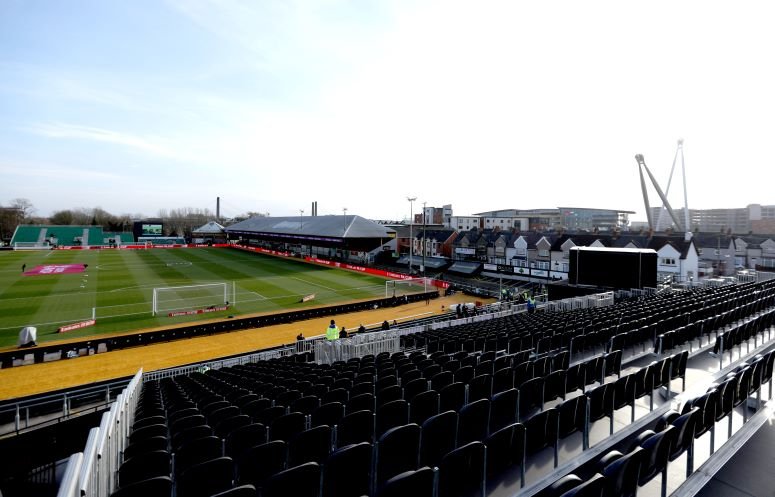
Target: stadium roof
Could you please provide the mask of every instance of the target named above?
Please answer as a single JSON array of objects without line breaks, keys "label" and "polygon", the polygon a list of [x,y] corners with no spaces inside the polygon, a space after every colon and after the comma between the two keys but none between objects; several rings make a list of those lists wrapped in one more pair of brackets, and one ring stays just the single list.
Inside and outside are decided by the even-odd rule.
[{"label": "stadium roof", "polygon": [[300,243],[307,243],[318,246],[355,245],[361,246],[357,241],[368,240],[378,240],[376,245],[396,237],[396,231],[356,215],[327,215],[323,216],[256,217],[234,224],[224,229],[228,234]]},{"label": "stadium roof", "polygon": [[211,221],[197,229],[191,232],[197,234],[220,234],[224,233],[224,227],[216,222],[215,221]]}]

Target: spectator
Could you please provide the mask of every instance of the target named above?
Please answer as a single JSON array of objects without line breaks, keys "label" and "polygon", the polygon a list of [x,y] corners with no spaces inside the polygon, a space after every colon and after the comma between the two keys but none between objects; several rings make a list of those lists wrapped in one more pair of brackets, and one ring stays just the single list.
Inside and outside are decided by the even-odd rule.
[{"label": "spectator", "polygon": [[302,333],[301,332],[296,336],[296,340],[299,341],[303,341],[304,339],[304,337]]},{"label": "spectator", "polygon": [[382,325],[381,329],[385,331],[390,329],[390,325],[388,321],[386,319],[382,324]]},{"label": "spectator", "polygon": [[330,341],[333,341],[338,339],[339,338],[339,334],[338,329],[335,323],[335,320],[331,319],[330,324],[326,330],[326,339]]},{"label": "spectator", "polygon": [[348,336],[348,334],[344,326],[342,326],[340,331],[339,334],[339,338],[347,338]]},{"label": "spectator", "polygon": [[365,326],[361,323],[357,331],[357,333],[365,333],[366,331],[366,330]]},{"label": "spectator", "polygon": [[535,313],[536,305],[535,299],[532,294],[528,297],[527,302],[527,310],[529,314]]}]

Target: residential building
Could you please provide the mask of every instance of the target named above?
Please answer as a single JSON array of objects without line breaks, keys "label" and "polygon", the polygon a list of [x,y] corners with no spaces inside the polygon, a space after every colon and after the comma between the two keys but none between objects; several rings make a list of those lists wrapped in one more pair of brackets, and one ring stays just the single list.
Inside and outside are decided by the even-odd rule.
[{"label": "residential building", "polygon": [[[690,230],[694,232],[725,232],[735,234],[755,233],[760,234],[775,234],[775,205],[750,204],[743,208],[695,209],[689,209]],[[652,218],[656,224],[662,215],[663,225],[671,225],[669,214],[661,207],[651,207]],[[681,224],[685,218],[685,208],[674,209],[674,213]]]},{"label": "residential building", "polygon": [[458,231],[469,231],[474,229],[478,229],[482,228],[481,221],[481,217],[474,215],[476,216],[452,216],[449,223],[448,227]]},{"label": "residential building", "polygon": [[567,230],[578,231],[610,231],[626,229],[629,223],[629,215],[635,213],[631,211],[593,208],[568,207],[560,207],[552,209],[507,209],[477,213],[476,215],[483,218],[483,228],[516,228],[522,231],[532,230],[537,231]]}]

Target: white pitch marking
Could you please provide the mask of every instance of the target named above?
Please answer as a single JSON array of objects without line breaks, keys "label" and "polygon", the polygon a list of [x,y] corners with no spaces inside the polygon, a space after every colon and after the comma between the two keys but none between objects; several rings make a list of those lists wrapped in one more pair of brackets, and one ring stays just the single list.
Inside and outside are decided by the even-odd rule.
[{"label": "white pitch marking", "polygon": [[320,284],[304,280],[300,278],[296,277],[291,277],[291,278],[305,283],[308,284],[320,287],[331,291],[337,293],[340,291]]}]

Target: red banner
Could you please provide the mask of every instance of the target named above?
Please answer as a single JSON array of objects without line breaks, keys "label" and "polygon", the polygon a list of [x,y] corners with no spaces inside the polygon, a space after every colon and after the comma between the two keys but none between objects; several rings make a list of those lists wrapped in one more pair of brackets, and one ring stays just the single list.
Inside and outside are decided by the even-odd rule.
[{"label": "red banner", "polygon": [[229,306],[220,306],[216,307],[206,308],[193,310],[183,311],[169,312],[167,317],[172,317],[188,315],[192,315],[208,313],[213,312],[224,311],[229,309]]},{"label": "red banner", "polygon": [[[305,257],[306,261],[327,266],[350,270],[387,278],[406,280],[414,278],[414,277],[406,274],[370,268],[344,263],[337,262],[311,257]],[[429,283],[435,287],[445,289],[449,287],[449,283],[433,279],[429,279]]]},{"label": "red banner", "polygon": [[277,256],[286,257],[291,257],[291,254],[289,252],[272,250],[259,247],[246,246],[236,245],[231,245],[231,247],[236,248],[243,250]]},{"label": "red banner", "polygon": [[64,326],[58,328],[57,333],[61,333],[74,330],[83,328],[95,325],[96,321],[94,319],[85,321]]}]

